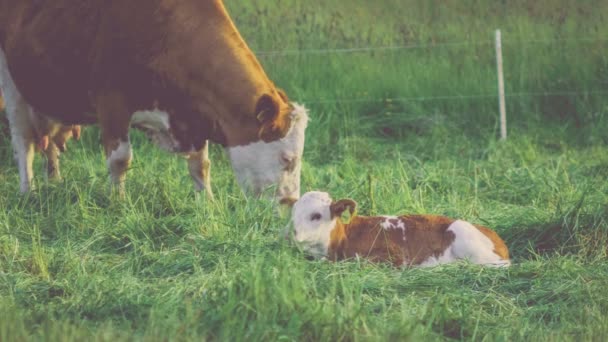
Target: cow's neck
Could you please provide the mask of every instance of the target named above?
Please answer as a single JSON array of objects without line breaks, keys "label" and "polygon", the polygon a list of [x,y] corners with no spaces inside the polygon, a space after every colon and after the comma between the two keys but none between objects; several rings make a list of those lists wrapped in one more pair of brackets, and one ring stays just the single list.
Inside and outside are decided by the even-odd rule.
[{"label": "cow's neck", "polygon": [[330,242],[328,250],[328,257],[333,260],[337,260],[342,258],[343,251],[344,245],[348,238],[347,236],[347,232],[349,228],[349,224],[343,223],[341,219],[337,219],[335,225],[330,234]]},{"label": "cow's neck", "polygon": [[[288,112],[289,105],[281,100],[274,85],[267,76],[262,67],[241,36],[220,1],[195,2],[176,8],[165,8],[170,18],[166,21],[169,45],[176,45],[153,58],[152,65],[159,74],[168,76],[176,86],[193,95],[199,103],[193,104],[198,115],[207,117],[210,121],[218,123],[226,136],[228,145],[245,145],[258,140],[259,124],[256,120],[255,110],[258,99],[265,94],[272,96],[283,107],[281,112]],[[197,15],[203,11],[214,13],[213,20],[201,22]],[[190,28],[183,23],[194,22],[198,24]],[[183,55],[184,50],[189,52]]]}]

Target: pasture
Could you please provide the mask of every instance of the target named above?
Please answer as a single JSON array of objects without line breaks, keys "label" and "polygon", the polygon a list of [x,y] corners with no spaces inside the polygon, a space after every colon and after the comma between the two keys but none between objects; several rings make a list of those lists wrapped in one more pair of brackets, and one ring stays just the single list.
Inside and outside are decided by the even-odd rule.
[{"label": "pasture", "polygon": [[[37,191],[22,197],[8,137],[0,128],[0,340],[98,341],[223,340],[468,340],[600,341],[608,338],[608,24],[608,3],[558,0],[524,1],[339,0],[226,1],[227,7],[245,39],[260,58],[270,77],[294,99],[311,109],[302,175],[302,190],[323,189],[337,198],[350,197],[358,201],[361,215],[431,213],[463,218],[495,229],[508,244],[515,265],[506,270],[459,264],[420,269],[396,269],[359,260],[337,263],[307,260],[297,248],[280,238],[289,218],[279,216],[271,203],[243,197],[222,148],[211,146],[214,203],[193,192],[185,161],[158,150],[141,133],[133,133],[134,159],[128,177],[126,199],[117,200],[108,193],[108,179],[97,127],[84,128],[82,140],[70,143],[62,161],[63,183],[45,183],[40,155],[35,160]],[[509,139],[499,142],[493,33],[497,27],[503,31]],[[319,49],[409,46],[413,47],[326,52]]]}]

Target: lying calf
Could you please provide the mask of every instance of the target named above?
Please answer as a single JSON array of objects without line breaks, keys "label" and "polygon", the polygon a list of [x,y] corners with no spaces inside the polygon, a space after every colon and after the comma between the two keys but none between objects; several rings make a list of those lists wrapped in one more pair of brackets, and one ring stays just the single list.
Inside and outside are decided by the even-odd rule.
[{"label": "lying calf", "polygon": [[[412,265],[429,266],[466,259],[474,263],[495,266],[510,266],[508,250],[502,239],[493,231],[485,227],[441,216],[427,215],[381,216],[368,217],[355,215],[356,202],[350,199],[335,201],[326,192],[307,192],[295,203],[292,210],[292,221],[295,231],[295,240],[301,243],[306,250],[317,257],[326,257],[332,260],[339,260],[362,256],[372,261],[387,261],[396,266],[408,266]],[[347,209],[352,216],[349,223],[345,223],[341,217]]]}]

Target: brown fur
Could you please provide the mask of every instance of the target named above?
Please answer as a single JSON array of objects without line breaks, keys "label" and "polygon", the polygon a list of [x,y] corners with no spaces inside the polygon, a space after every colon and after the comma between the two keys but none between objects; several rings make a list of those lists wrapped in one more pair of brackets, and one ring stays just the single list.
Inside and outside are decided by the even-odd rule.
[{"label": "brown fur", "polygon": [[[405,224],[406,229],[385,229],[380,225],[386,221],[387,217],[374,217],[356,216],[347,224],[343,223],[341,219],[337,218],[337,225],[331,234],[328,256],[334,260],[339,260],[351,258],[358,256],[374,261],[387,261],[399,267],[404,264],[413,265],[418,265],[430,257],[439,257],[455,239],[454,234],[446,230],[455,220],[447,217],[430,215],[406,215],[398,217],[395,221],[400,220]],[[474,225],[495,244],[495,253],[505,260],[509,258],[508,250],[504,242],[494,231],[482,226]]]},{"label": "brown fur", "polygon": [[5,53],[15,83],[28,103],[38,111],[66,124],[100,123],[106,152],[111,151],[127,134],[130,117],[134,111],[159,109],[169,113],[172,132],[183,149],[201,149],[206,139],[228,146],[240,145],[259,140],[270,141],[285,136],[290,126],[290,105],[267,76],[259,63],[242,38],[219,0],[57,0],[49,1],[27,0],[0,0],[0,44]]}]

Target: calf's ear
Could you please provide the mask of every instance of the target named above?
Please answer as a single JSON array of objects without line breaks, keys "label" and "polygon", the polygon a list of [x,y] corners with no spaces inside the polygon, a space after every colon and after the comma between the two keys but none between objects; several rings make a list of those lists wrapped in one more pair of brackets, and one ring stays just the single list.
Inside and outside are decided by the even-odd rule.
[{"label": "calf's ear", "polygon": [[[356,215],[357,204],[354,200],[350,199],[340,199],[342,200],[334,201],[330,206],[330,211],[332,219],[336,217],[340,217],[346,224]],[[343,216],[346,215],[346,217]]]}]

